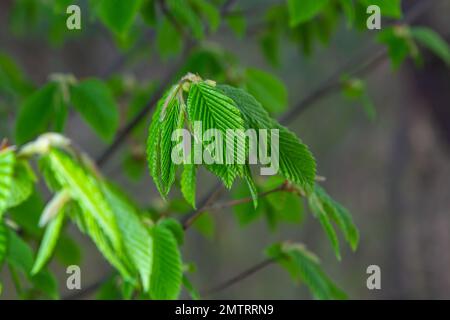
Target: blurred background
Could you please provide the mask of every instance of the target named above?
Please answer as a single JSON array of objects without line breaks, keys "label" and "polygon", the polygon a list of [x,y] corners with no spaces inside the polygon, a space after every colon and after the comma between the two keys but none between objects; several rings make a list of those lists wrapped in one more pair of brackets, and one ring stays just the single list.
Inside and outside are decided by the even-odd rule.
[{"label": "blurred background", "polygon": [[[438,58],[425,52],[423,67],[417,68],[410,60],[394,71],[388,59],[382,59],[362,77],[367,83],[367,91],[377,112],[374,120],[368,117],[358,101],[349,101],[338,91],[317,100],[287,125],[310,147],[318,162],[318,174],[327,178],[324,185],[331,196],[349,209],[360,232],[361,239],[358,250],[354,253],[345,245],[341,262],[337,261],[329,243],[317,220],[307,213],[301,225],[280,223],[273,232],[262,218],[240,229],[231,209],[211,213],[214,234],[207,238],[195,229],[187,232],[183,252],[184,262],[196,262],[197,270],[191,277],[196,287],[204,289],[231,277],[264,259],[263,249],[275,241],[291,240],[301,242],[318,255],[326,272],[353,299],[450,299],[450,75],[448,67]],[[124,76],[131,83],[145,84],[146,88],[141,98],[144,104],[152,97],[153,88],[183,56],[163,59],[153,50],[153,35],[151,31],[138,33],[136,44],[121,49],[105,28],[82,11],[82,33],[60,41],[54,31],[55,42],[48,41],[40,29],[48,30],[55,21],[46,20],[28,24],[19,19],[15,1],[0,1],[0,50],[13,57],[32,84],[43,85],[51,73],[71,73],[80,79],[93,76],[109,79],[115,75]],[[264,18],[265,10],[278,2],[245,0],[236,3],[246,13],[248,34],[240,39],[223,24],[216,34],[208,36],[206,43],[219,45],[235,57],[241,66],[261,69],[277,75],[288,88],[288,108],[293,108],[344,65],[373,53],[372,48],[382,48],[375,41],[376,31],[361,32],[347,27],[344,19],[339,20],[328,45],[315,44],[309,57],[286,39],[280,40],[280,65],[274,68],[263,56],[258,39],[259,22]],[[274,264],[236,284],[206,298],[246,299],[309,299],[310,295],[305,287],[294,285],[286,272]],[[125,158],[133,149],[139,156],[142,146],[131,136],[102,169],[106,176],[118,183],[143,205],[162,206],[162,202],[146,169],[138,172],[139,179],[131,179],[122,169]],[[88,238],[82,235],[73,227],[69,231],[83,249],[81,266],[83,287],[88,287],[109,274],[111,268]],[[65,133],[93,157],[98,157],[107,145],[92,132],[75,112],[70,112]],[[450,0],[432,1],[435,3],[412,24],[431,27],[448,41],[450,37]],[[2,103],[0,137],[12,138],[17,105]],[[381,269],[381,290],[368,290],[366,286],[368,265],[378,265]],[[50,267],[56,272],[63,297],[72,294],[65,289],[66,270],[55,261]],[[205,173],[198,184],[198,197],[209,192],[217,180]],[[0,276],[4,285],[2,298],[14,298],[16,293],[4,269]],[[120,103],[122,127],[129,118],[130,100],[124,99]],[[403,2],[405,11],[422,1],[407,0]],[[141,131],[144,136],[150,120],[148,115]],[[91,298],[95,296],[93,291],[76,297]],[[231,196],[224,193],[223,200]]]}]

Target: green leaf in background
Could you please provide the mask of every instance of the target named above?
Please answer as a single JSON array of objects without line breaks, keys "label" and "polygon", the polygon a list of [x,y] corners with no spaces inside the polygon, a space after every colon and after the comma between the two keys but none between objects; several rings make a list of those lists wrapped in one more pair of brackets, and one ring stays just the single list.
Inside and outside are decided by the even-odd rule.
[{"label": "green leaf in background", "polygon": [[119,122],[119,116],[118,107],[109,88],[102,81],[95,79],[88,79],[83,81],[82,81],[71,87],[71,101],[75,107],[84,119],[95,131],[98,135],[106,141],[110,141],[115,135]]},{"label": "green leaf in background", "polygon": [[182,277],[182,265],[180,252],[177,245],[177,242],[173,233],[163,226],[159,225],[155,225],[151,231],[153,238],[153,250],[154,254],[151,279],[150,282],[150,295],[153,300],[169,300],[176,299],[179,295],[181,289]]},{"label": "green leaf in background", "polygon": [[8,240],[7,229],[4,223],[0,219],[0,270],[1,270],[3,263],[7,254],[8,246]]},{"label": "green leaf in background", "polygon": [[440,58],[450,67],[450,47],[448,43],[443,39],[442,40],[441,36],[430,28],[422,27],[412,27],[411,32],[413,37],[418,43],[427,48]]},{"label": "green leaf in background", "polygon": [[179,24],[175,25],[175,27],[179,26],[183,32],[186,31],[185,26],[189,27],[191,33],[192,32],[193,37],[197,39],[203,39],[204,35],[203,25],[201,20],[191,6],[189,1],[181,0],[164,0],[169,10]]},{"label": "green leaf in background", "polygon": [[3,213],[8,207],[13,181],[13,176],[14,168],[16,160],[14,151],[11,149],[0,150],[0,222],[2,219]]},{"label": "green leaf in background", "polygon": [[32,88],[31,84],[26,79],[23,72],[19,66],[11,57],[4,53],[0,52],[0,92],[19,97],[22,96],[27,96]]},{"label": "green leaf in background", "polygon": [[324,7],[330,0],[288,0],[288,7],[290,18],[290,26],[294,27],[315,17]]},{"label": "green leaf in background", "polygon": [[24,272],[25,275],[29,276],[33,265],[33,253],[31,249],[26,242],[21,239],[14,231],[8,229],[7,233],[8,235],[8,249],[6,259],[7,262],[16,268]]},{"label": "green leaf in background", "polygon": [[183,274],[182,283],[183,285],[186,290],[189,294],[193,300],[198,300],[200,299],[200,295],[197,289],[195,288],[185,274],[184,276]]},{"label": "green leaf in background", "polygon": [[316,299],[346,299],[345,293],[338,288],[327,276],[320,267],[319,260],[315,255],[310,252],[301,244],[287,243],[278,243],[266,248],[266,254],[273,259],[289,272],[292,278],[299,283],[303,282],[309,289]]},{"label": "green leaf in background", "polygon": [[218,27],[219,27],[221,18],[220,13],[216,6],[212,4],[206,0],[193,0],[192,2],[194,6],[208,21],[210,29],[213,32],[217,31]]},{"label": "green leaf in background", "polygon": [[34,184],[37,180],[37,179],[31,167],[25,160],[20,160],[16,162],[14,168],[14,172],[12,178],[11,190],[10,195],[8,201],[8,209],[19,205],[30,197],[34,190]]},{"label": "green leaf in background", "polygon": [[339,227],[352,250],[356,250],[359,240],[359,234],[357,229],[352,220],[350,213],[343,207],[329,196],[324,189],[317,185],[314,190],[308,197],[308,201],[310,208],[319,220],[323,227],[333,246],[337,258],[340,259],[340,252],[338,238],[331,222],[333,221]]},{"label": "green leaf in background", "polygon": [[397,19],[400,19],[402,16],[401,0],[360,0],[366,7],[366,8],[371,5],[376,5],[380,7],[382,16],[385,16]]},{"label": "green leaf in background", "polygon": [[260,39],[260,43],[261,49],[266,59],[272,66],[277,67],[280,65],[280,38],[278,33],[274,30],[270,30],[262,34]]},{"label": "green leaf in background", "polygon": [[187,202],[196,210],[196,171],[197,169],[195,164],[186,164],[183,166],[183,170],[181,178],[181,190],[184,197]]},{"label": "green leaf in background", "polygon": [[156,24],[156,11],[155,0],[143,0],[143,2],[141,8],[141,15],[144,21],[150,26],[154,27]]},{"label": "green leaf in background", "polygon": [[99,16],[103,23],[114,33],[119,36],[123,36],[128,33],[134,21],[136,16],[139,11],[141,4],[142,0],[129,0],[125,1],[121,0],[101,0],[97,7]]},{"label": "green leaf in background", "polygon": [[229,27],[234,33],[238,38],[243,38],[246,32],[247,28],[247,22],[245,17],[242,13],[238,12],[233,12],[235,13],[230,14],[225,17],[225,19]]},{"label": "green leaf in background", "polygon": [[63,206],[52,220],[51,220],[46,228],[43,238],[41,242],[37,256],[30,274],[34,275],[40,272],[45,265],[50,259],[53,253],[57,243],[63,225],[64,219],[64,208]]},{"label": "green leaf in background", "polygon": [[61,264],[65,266],[76,265],[80,265],[82,260],[82,254],[80,246],[72,239],[65,234],[61,234],[58,242],[55,249],[55,257]]},{"label": "green leaf in background", "polygon": [[208,239],[212,239],[215,233],[216,227],[215,222],[211,214],[207,212],[204,212],[196,219],[192,226],[196,230],[202,235]]},{"label": "green leaf in background", "polygon": [[387,45],[390,58],[394,69],[398,69],[407,57],[410,56],[418,63],[420,61],[420,57],[418,49],[414,41],[409,26],[395,26],[386,28],[379,32],[377,36],[377,40],[381,43]]},{"label": "green leaf in background", "polygon": [[343,76],[341,80],[342,86],[342,90],[343,94],[347,99],[354,100],[358,100],[360,101],[367,116],[370,120],[374,120],[376,117],[376,110],[370,97],[367,91],[367,87],[366,82],[360,79],[355,78],[351,78],[347,76]]},{"label": "green leaf in background", "polygon": [[165,17],[158,22],[156,30],[156,46],[159,54],[162,58],[166,59],[173,56],[177,55],[181,50],[183,45],[182,38],[180,34],[172,23]]},{"label": "green leaf in background", "polygon": [[118,300],[122,299],[122,296],[121,291],[119,287],[119,280],[116,275],[113,275],[103,282],[101,286],[98,290],[95,297],[98,300]]},{"label": "green leaf in background", "polygon": [[49,127],[52,116],[55,99],[57,99],[58,85],[53,82],[49,82],[25,99],[20,108],[16,123],[16,140],[17,144],[22,144],[31,140],[47,130]]},{"label": "green leaf in background", "polygon": [[341,0],[339,1],[341,8],[342,6],[342,11],[343,11],[347,19],[347,26],[353,26],[353,25],[355,21],[355,9],[354,0]]},{"label": "green leaf in background", "polygon": [[19,205],[8,210],[11,219],[23,229],[26,233],[38,238],[42,236],[43,230],[39,226],[39,220],[44,208],[44,202],[40,194],[35,190],[26,200]]},{"label": "green leaf in background", "polygon": [[250,68],[248,68],[245,73],[245,89],[252,95],[271,113],[277,114],[285,110],[288,104],[288,93],[285,85],[280,79],[271,74],[261,70]]}]

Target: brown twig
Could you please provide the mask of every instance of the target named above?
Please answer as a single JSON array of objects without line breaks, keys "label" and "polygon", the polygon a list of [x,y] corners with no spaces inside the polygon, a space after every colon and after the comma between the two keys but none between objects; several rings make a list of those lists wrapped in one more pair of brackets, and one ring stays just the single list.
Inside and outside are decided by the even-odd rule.
[{"label": "brown twig", "polygon": [[200,293],[205,296],[211,295],[217,293],[226,289],[236,284],[260,271],[273,264],[276,260],[269,258],[249,268],[235,276],[229,279],[218,285],[212,287]]},{"label": "brown twig", "polygon": [[[195,211],[195,214],[191,215],[183,224],[184,230],[188,229],[204,212],[214,210],[220,210],[226,208],[235,206],[241,204],[247,203],[253,201],[253,197],[246,197],[244,198],[231,200],[227,202],[223,203],[209,204],[213,202],[214,195],[221,191],[221,187],[214,192],[211,198],[207,200],[206,204],[198,210]],[[283,184],[273,189],[258,194],[258,197],[264,197],[273,193],[284,191],[290,191],[287,183],[283,183]]]}]

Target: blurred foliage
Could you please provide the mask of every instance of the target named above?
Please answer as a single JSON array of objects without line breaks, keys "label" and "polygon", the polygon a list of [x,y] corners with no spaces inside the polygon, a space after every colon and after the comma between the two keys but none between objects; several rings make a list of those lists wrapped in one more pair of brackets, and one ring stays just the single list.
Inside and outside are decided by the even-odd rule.
[{"label": "blurred foliage", "polygon": [[[280,176],[264,179],[254,178],[248,166],[204,166],[230,188],[236,177],[242,178],[232,191],[235,217],[241,227],[263,218],[274,233],[281,223],[300,224],[304,218],[306,205],[322,227],[338,260],[342,255],[336,228],[354,251],[360,237],[348,211],[329,196],[317,182],[314,158],[300,139],[272,118],[287,110],[290,101],[286,85],[272,70],[282,65],[282,50],[285,43],[297,47],[300,55],[313,56],[318,45],[327,46],[341,23],[365,33],[368,5],[378,5],[386,21],[395,22],[377,33],[377,41],[387,47],[393,68],[398,69],[409,56],[421,65],[421,52],[427,49],[450,65],[450,48],[438,33],[426,27],[410,26],[402,22],[401,0],[288,0],[262,6],[265,12],[259,14],[239,3],[235,5],[225,0],[88,0],[14,0],[8,16],[11,35],[25,41],[36,39],[51,47],[61,47],[74,40],[81,41],[97,34],[108,34],[125,58],[147,59],[147,54],[157,54],[167,65],[181,59],[181,65],[171,82],[191,72],[195,79],[182,80],[172,87],[160,88],[161,84],[156,78],[141,80],[132,75],[117,73],[80,79],[70,74],[49,74],[46,84],[34,84],[22,69],[20,61],[2,49],[0,53],[0,128],[7,138],[0,146],[0,267],[6,267],[20,299],[59,298],[57,281],[47,265],[54,257],[63,267],[82,262],[83,250],[67,231],[68,222],[76,225],[80,231],[88,235],[115,271],[97,292],[97,299],[174,299],[179,297],[182,287],[196,300],[201,296],[185,274],[191,270],[184,265],[180,250],[184,240],[185,228],[175,218],[188,216],[196,206],[197,165],[185,165],[180,176],[175,165],[168,160],[174,146],[168,138],[172,128],[180,128],[193,119],[210,121],[222,129],[234,128],[247,129],[275,128],[280,130]],[[149,161],[151,174],[165,202],[152,201],[152,205],[138,206],[124,191],[106,180],[92,159],[63,136],[48,131],[64,133],[70,112],[76,114],[106,143],[115,143],[118,131],[152,106],[148,103],[163,89],[167,90],[157,105],[146,153],[147,124],[143,121],[131,129],[121,156],[121,168],[134,182],[142,179]],[[346,297],[320,268],[319,259],[302,245],[285,242],[272,245],[267,250],[267,255],[290,273],[294,281],[306,284],[316,299],[340,299]],[[211,36],[229,32],[242,41],[259,41],[262,55],[271,67],[272,72],[244,65],[221,42],[212,42]],[[346,98],[361,103],[368,118],[374,120],[376,115],[365,80],[343,73],[339,86]],[[213,240],[218,228],[214,216],[217,207],[199,208],[193,227],[204,236]],[[81,6],[82,30],[68,30],[66,9],[71,3]],[[44,201],[46,192],[37,187],[38,177],[42,177],[53,196],[49,201]],[[183,198],[168,195],[173,184],[180,187]],[[33,158],[38,158],[38,166],[31,165]],[[146,54],[137,58],[136,50]],[[235,86],[216,85],[215,81]],[[41,243],[36,251],[34,243]],[[14,126],[7,125],[13,119]]]}]

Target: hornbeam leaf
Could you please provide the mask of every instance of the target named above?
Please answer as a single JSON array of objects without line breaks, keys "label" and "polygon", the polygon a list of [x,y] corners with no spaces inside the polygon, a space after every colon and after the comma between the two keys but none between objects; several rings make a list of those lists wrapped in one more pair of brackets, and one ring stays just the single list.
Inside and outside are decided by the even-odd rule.
[{"label": "hornbeam leaf", "polygon": [[133,264],[138,271],[140,275],[144,291],[148,292],[150,285],[150,278],[152,270],[153,256],[153,241],[149,232],[139,218],[139,213],[136,207],[124,194],[121,190],[111,184],[104,184],[104,189],[106,197],[114,211],[116,218],[118,224],[122,235],[125,240],[124,243],[125,249]]},{"label": "hornbeam leaf", "polygon": [[294,27],[315,17],[323,8],[330,0],[288,0],[288,7],[290,18],[290,26]]},{"label": "hornbeam leaf", "polygon": [[35,261],[32,269],[31,274],[34,275],[41,271],[52,255],[56,246],[63,225],[64,219],[64,206],[59,208],[58,213],[54,219],[50,222],[46,229]]},{"label": "hornbeam leaf", "polygon": [[196,209],[196,203],[195,199],[196,195],[196,165],[192,164],[185,164],[181,178],[181,190],[184,197],[189,204],[195,209]]},{"label": "hornbeam leaf", "polygon": [[[308,190],[313,189],[316,170],[316,165],[314,157],[305,144],[292,132],[285,127],[281,125],[275,120],[271,118],[267,112],[255,98],[243,90],[224,85],[218,87],[223,93],[234,100],[242,115],[248,128],[257,130],[262,129],[279,129],[279,169],[281,174],[290,181]],[[274,145],[269,147],[275,148]],[[270,139],[267,140],[270,144]]]},{"label": "hornbeam leaf", "polygon": [[324,189],[317,185],[314,190],[314,194],[309,197],[315,196],[321,204],[320,209],[324,212],[328,219],[334,221],[341,230],[346,240],[352,249],[352,250],[356,250],[359,240],[359,234],[357,229],[348,210],[334,200],[328,195]]},{"label": "hornbeam leaf", "polygon": [[34,184],[36,181],[36,177],[33,172],[30,166],[25,160],[20,160],[16,162],[14,168],[14,172],[12,177],[12,181],[10,195],[8,199],[8,208],[16,207],[17,206],[28,199],[31,195],[34,190]]},{"label": "hornbeam leaf", "polygon": [[99,13],[100,18],[105,25],[112,31],[117,35],[122,36],[128,32],[131,27],[140,8],[142,0],[129,0],[125,1],[121,0],[101,0],[98,7]]},{"label": "hornbeam leaf", "polygon": [[74,106],[85,120],[95,131],[100,137],[106,141],[110,141],[114,136],[119,123],[119,116],[118,107],[110,90],[104,83],[96,79],[87,79],[71,87],[71,100]]},{"label": "hornbeam leaf", "polygon": [[153,242],[153,254],[154,252],[152,272],[150,283],[150,295],[152,299],[159,300],[176,299],[179,295],[181,289],[182,277],[182,265],[180,252],[177,245],[177,241],[172,232],[162,225],[156,225],[152,228]]},{"label": "hornbeam leaf", "polygon": [[172,133],[177,129],[181,129],[184,124],[184,112],[182,112],[182,106],[179,102],[177,95],[177,91],[181,89],[177,86],[173,86],[170,90],[168,90],[158,102],[156,110],[153,116],[151,125],[149,129],[149,134],[147,144],[147,155],[150,173],[155,183],[160,194],[164,197],[168,194],[172,185],[175,180],[175,174],[176,168],[175,164],[172,160],[172,148],[178,143],[172,140]]},{"label": "hornbeam leaf", "polygon": [[450,47],[448,43],[443,39],[442,40],[441,36],[430,28],[422,27],[411,27],[412,36],[421,44],[426,47],[439,57],[450,67]]},{"label": "hornbeam leaf", "polygon": [[60,150],[52,149],[48,154],[50,162],[57,180],[69,193],[71,198],[77,201],[77,202],[82,209],[85,215],[91,217],[88,222],[95,222],[108,237],[113,247],[120,254],[122,247],[120,234],[115,217],[109,205],[106,201],[98,183],[94,177],[86,171],[69,156]]},{"label": "hornbeam leaf", "polygon": [[7,208],[11,193],[11,190],[13,182],[13,177],[14,167],[16,160],[14,151],[9,148],[0,151],[0,221],[4,212]]},{"label": "hornbeam leaf", "polygon": [[[194,138],[197,141],[202,141],[205,148],[210,145],[216,144],[216,148],[215,155],[212,155],[223,164],[212,164],[206,165],[206,168],[218,176],[224,183],[227,188],[230,188],[236,176],[243,174],[243,166],[238,164],[227,164],[226,157],[227,150],[226,143],[226,134],[228,129],[233,130],[236,134],[237,140],[245,138],[244,129],[245,131],[244,121],[241,116],[241,113],[233,100],[222,93],[222,91],[204,82],[192,83],[189,93],[187,104],[189,120],[192,123],[199,121],[201,122],[201,128],[203,133],[210,129],[218,129],[222,136],[222,146],[217,145],[218,142],[214,141],[208,144],[203,141],[203,137],[195,136],[195,128],[194,131]],[[241,150],[236,142],[234,152],[234,156],[235,160],[242,158],[245,159],[245,150]],[[222,150],[224,154],[217,154],[217,148]]]},{"label": "hornbeam leaf", "polygon": [[8,242],[7,229],[4,223],[0,219],[0,270],[7,253]]},{"label": "hornbeam leaf", "polygon": [[299,244],[278,243],[273,245],[266,249],[266,254],[277,261],[280,265],[288,271],[294,280],[305,283],[315,298],[320,299],[345,299],[346,297],[345,293],[336,286],[321,269],[318,258],[306,249],[303,245]]}]

